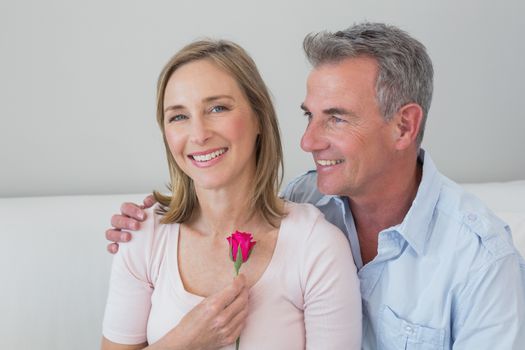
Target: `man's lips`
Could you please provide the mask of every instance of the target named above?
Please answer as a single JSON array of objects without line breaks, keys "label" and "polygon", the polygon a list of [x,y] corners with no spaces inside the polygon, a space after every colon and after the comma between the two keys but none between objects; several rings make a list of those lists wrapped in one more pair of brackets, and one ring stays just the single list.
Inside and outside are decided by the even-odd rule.
[{"label": "man's lips", "polygon": [[343,163],[344,160],[340,159],[316,159],[315,162],[317,165],[322,166],[332,166]]}]

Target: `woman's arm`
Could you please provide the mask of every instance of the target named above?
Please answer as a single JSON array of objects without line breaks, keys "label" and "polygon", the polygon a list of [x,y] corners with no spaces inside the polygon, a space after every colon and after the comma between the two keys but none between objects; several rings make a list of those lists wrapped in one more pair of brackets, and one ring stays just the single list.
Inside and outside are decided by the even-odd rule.
[{"label": "woman's arm", "polygon": [[[154,215],[150,209],[148,218],[144,224],[141,232],[114,257],[111,276],[110,287],[104,321],[104,338],[102,342],[102,349],[108,350],[115,349],[216,349],[232,343],[237,339],[243,327],[247,316],[248,294],[245,278],[241,275],[233,280],[231,284],[221,291],[205,299],[182,318],[178,325],[169,332],[158,342],[147,347],[146,338],[146,330],[151,304],[151,297],[155,277],[151,276],[149,263],[153,245]],[[123,343],[136,343],[140,345],[124,345]]]},{"label": "woman's arm", "polygon": [[156,343],[149,346],[145,343],[134,345],[126,345],[113,342],[103,336],[101,350],[128,350],[143,349],[154,350],[203,349],[217,349],[233,343],[240,334],[247,316],[248,292],[244,275],[239,275],[229,287],[205,299],[182,318],[181,322]]},{"label": "woman's arm", "polygon": [[104,337],[103,336],[101,346],[101,350],[138,350],[147,348],[148,344],[146,343],[139,344],[133,345],[128,345],[120,344],[112,342],[106,338]]}]

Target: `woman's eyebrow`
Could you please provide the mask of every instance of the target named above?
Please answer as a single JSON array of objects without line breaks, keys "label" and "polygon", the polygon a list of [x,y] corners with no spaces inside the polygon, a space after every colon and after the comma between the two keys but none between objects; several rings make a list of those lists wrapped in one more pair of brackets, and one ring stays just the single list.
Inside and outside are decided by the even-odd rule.
[{"label": "woman's eyebrow", "polygon": [[211,102],[220,99],[227,98],[225,99],[235,100],[232,96],[228,95],[217,95],[213,96],[207,97],[203,99],[203,102]]},{"label": "woman's eyebrow", "polygon": [[167,107],[164,109],[164,113],[165,112],[173,110],[177,110],[184,109],[184,106],[182,105],[172,105]]}]

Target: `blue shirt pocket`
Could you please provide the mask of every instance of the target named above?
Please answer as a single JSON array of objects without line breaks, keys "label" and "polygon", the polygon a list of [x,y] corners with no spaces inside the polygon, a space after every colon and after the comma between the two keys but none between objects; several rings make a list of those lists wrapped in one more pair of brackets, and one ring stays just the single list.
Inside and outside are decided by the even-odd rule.
[{"label": "blue shirt pocket", "polygon": [[440,350],[444,349],[445,330],[433,328],[410,322],[400,317],[387,305],[383,305],[380,310],[378,329],[378,337],[379,349],[386,350]]}]

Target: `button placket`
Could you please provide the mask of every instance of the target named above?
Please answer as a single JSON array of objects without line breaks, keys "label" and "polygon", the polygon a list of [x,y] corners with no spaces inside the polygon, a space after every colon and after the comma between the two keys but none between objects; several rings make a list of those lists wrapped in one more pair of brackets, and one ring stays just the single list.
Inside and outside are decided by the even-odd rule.
[{"label": "button placket", "polygon": [[417,334],[417,326],[409,323],[405,321],[403,321],[402,328],[403,332],[407,337],[407,339],[413,339]]}]

